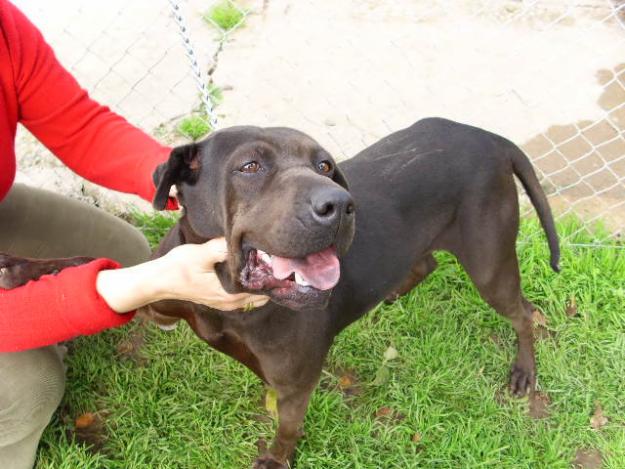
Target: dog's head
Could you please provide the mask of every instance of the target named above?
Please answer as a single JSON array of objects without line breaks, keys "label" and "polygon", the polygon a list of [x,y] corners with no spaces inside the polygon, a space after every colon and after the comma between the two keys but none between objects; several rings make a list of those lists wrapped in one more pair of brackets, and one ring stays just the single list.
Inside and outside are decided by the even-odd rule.
[{"label": "dog's head", "polygon": [[153,202],[156,209],[163,210],[172,184],[177,187],[179,200],[185,211],[182,221],[200,240],[226,236],[230,254],[225,266],[219,266],[220,279],[229,292],[246,291],[269,295],[275,302],[297,310],[324,307],[340,276],[340,259],[347,251],[352,241],[355,227],[355,208],[344,177],[330,154],[310,137],[296,130],[285,128],[235,127],[215,132],[204,141],[175,148],[167,162],[158,167],[154,174],[157,191]]}]

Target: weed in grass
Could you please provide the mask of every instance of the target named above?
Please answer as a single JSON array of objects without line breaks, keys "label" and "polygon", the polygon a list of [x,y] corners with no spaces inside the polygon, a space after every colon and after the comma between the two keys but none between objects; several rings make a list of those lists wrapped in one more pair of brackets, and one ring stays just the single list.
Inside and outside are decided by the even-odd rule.
[{"label": "weed in grass", "polygon": [[194,142],[209,133],[212,129],[208,121],[204,118],[200,116],[193,116],[182,119],[178,126],[178,130],[182,135],[192,139]]},{"label": "weed in grass", "polygon": [[[625,257],[620,249],[563,248],[561,274],[554,274],[549,267],[547,246],[537,221],[523,221],[518,253],[525,295],[544,313],[546,327],[558,338],[536,342],[540,402],[513,399],[505,387],[515,350],[513,327],[483,302],[452,255],[437,253],[439,268],[417,288],[390,306],[382,305],[341,333],[328,356],[327,369],[311,401],[305,423],[306,436],[298,446],[297,469],[358,467],[362,469],[424,467],[432,468],[567,469],[574,463],[582,467],[625,468],[625,399]],[[257,452],[256,440],[273,438],[274,424],[264,407],[264,388],[257,378],[241,365],[209,348],[184,326],[168,334],[147,326],[141,351],[146,367],[118,355],[140,326],[136,322],[126,328],[77,339],[67,363],[69,367],[64,407],[70,420],[58,413],[44,434],[37,469],[113,468],[248,468]],[[103,421],[106,438],[101,452],[91,453],[65,433],[77,417],[88,411],[100,415],[108,411]],[[176,220],[169,215],[137,215],[135,220],[153,244]],[[561,234],[573,233],[582,226],[574,220],[558,226]],[[389,370],[383,385],[372,385],[381,366]],[[576,242],[589,243],[598,236],[581,233],[573,235]],[[576,314],[566,314],[573,297]],[[357,385],[358,393],[346,392]]]},{"label": "weed in grass", "polygon": [[211,102],[213,106],[217,106],[223,102],[223,92],[222,88],[213,84],[212,83],[209,87],[209,95]]},{"label": "weed in grass", "polygon": [[243,22],[246,14],[244,10],[240,9],[233,1],[227,0],[223,0],[211,8],[204,16],[205,21],[214,26],[219,27],[222,31],[227,32]]}]

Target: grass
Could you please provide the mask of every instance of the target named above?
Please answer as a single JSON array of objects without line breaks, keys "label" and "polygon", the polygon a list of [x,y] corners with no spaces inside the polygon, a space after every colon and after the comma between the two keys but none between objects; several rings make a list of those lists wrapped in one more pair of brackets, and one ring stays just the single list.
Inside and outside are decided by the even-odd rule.
[{"label": "grass", "polygon": [[[195,141],[200,139],[205,136],[213,130],[212,126],[206,113],[196,112],[196,113],[182,119],[177,126],[177,131],[182,135]],[[209,87],[209,98],[212,104],[213,109],[223,102],[223,91],[220,87],[210,84]]]},{"label": "grass", "polygon": [[241,9],[231,0],[223,0],[212,7],[204,16],[205,21],[220,28],[223,32],[227,32],[238,26],[238,25],[244,21],[246,13]]},{"label": "grass", "polygon": [[[483,303],[452,256],[438,254],[439,268],[424,283],[393,306],[380,306],[340,335],[331,351],[319,388],[314,393],[306,419],[306,435],[298,449],[298,469],[341,468],[569,468],[579,448],[597,449],[603,456],[603,468],[625,468],[625,255],[618,249],[563,249],[562,272],[556,275],[549,269],[546,245],[534,220],[524,223],[519,252],[525,293],[547,316],[547,332],[537,344],[539,391],[549,399],[546,418],[535,419],[528,416],[528,401],[511,399],[504,388],[515,348],[512,327]],[[274,427],[263,405],[264,389],[258,380],[241,365],[211,349],[197,339],[185,324],[170,334],[135,323],[126,328],[76,340],[69,358],[67,391],[62,407],[44,434],[37,467],[43,469],[108,468],[248,468],[255,455],[257,438],[271,439]],[[159,216],[138,218],[139,224],[153,243],[173,220]],[[95,412],[100,420],[91,431],[75,431],[74,419],[85,412]],[[589,423],[598,403],[609,421],[596,430]],[[561,234],[574,233],[577,223],[569,220],[559,226]],[[384,354],[392,344],[399,356],[384,363]],[[579,233],[570,240],[581,243],[592,239]],[[78,437],[96,444],[97,451],[77,441]]]},{"label": "grass", "polygon": [[203,117],[194,115],[183,119],[182,119],[177,128],[182,135],[196,141],[209,133],[212,129],[210,123]]}]

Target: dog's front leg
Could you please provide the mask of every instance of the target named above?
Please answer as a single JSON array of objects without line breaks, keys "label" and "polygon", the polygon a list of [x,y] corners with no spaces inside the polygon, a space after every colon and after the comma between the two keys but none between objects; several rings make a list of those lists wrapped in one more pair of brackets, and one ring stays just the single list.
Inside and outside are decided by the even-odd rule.
[{"label": "dog's front leg", "polygon": [[288,469],[293,460],[296,444],[303,435],[303,421],[311,395],[316,385],[316,380],[314,385],[303,387],[275,387],[278,394],[278,410],[279,424],[276,436],[269,451],[259,457],[253,465],[253,469]]}]

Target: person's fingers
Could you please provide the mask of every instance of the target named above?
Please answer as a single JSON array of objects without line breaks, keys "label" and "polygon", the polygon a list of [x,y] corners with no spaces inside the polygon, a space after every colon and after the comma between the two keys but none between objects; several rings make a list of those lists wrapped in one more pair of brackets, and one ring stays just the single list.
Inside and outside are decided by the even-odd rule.
[{"label": "person's fingers", "polygon": [[270,298],[268,296],[254,295],[252,300],[256,307],[257,306],[261,306],[265,304],[269,301]]},{"label": "person's fingers", "polygon": [[228,253],[226,240],[222,237],[223,238],[215,238],[201,245],[202,250],[204,255],[204,261],[208,264],[213,265],[216,263],[222,262],[226,260]]},{"label": "person's fingers", "polygon": [[227,299],[231,302],[236,302],[243,303],[248,302],[267,301],[269,297],[262,295],[256,295],[244,292],[242,293],[237,293],[229,294]]},{"label": "person's fingers", "polygon": [[266,304],[268,300],[268,298],[254,302],[245,302],[225,303],[219,306],[219,309],[225,311],[244,310],[242,311],[248,312],[252,311],[256,308],[260,307]]},{"label": "person's fingers", "polygon": [[260,307],[264,305],[269,301],[269,297],[256,295],[246,295],[246,297],[238,299],[235,301],[229,301],[227,304],[229,310],[238,309],[251,310],[257,307]]}]

